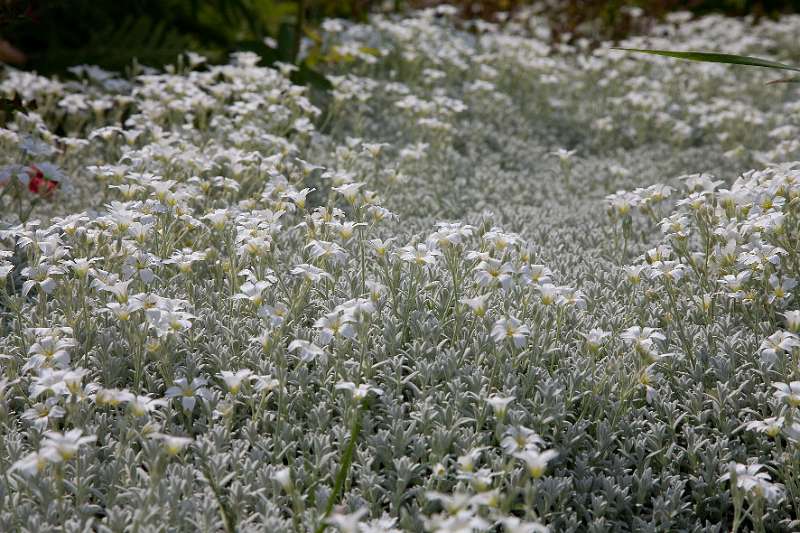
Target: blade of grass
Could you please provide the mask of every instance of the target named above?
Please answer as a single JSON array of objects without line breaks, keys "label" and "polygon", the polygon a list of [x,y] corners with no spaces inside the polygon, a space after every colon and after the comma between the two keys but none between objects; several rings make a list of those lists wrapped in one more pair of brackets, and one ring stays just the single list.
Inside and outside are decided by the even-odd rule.
[{"label": "blade of grass", "polygon": [[769,60],[746,56],[731,54],[685,51],[654,50],[614,47],[613,49],[639,53],[643,53],[701,62],[710,62],[732,64],[796,71],[800,72],[800,67],[792,66]]},{"label": "blade of grass", "polygon": [[790,77],[786,78],[783,78],[770,81],[765,84],[767,85],[772,85],[786,83],[796,83],[800,82],[800,77]]},{"label": "blade of grass", "polygon": [[326,521],[333,509],[334,505],[339,500],[352,463],[357,441],[361,428],[362,405],[359,405],[355,412],[354,418],[351,429],[350,437],[343,455],[339,470],[335,478],[333,490],[329,496],[323,516],[315,532],[316,533],[323,533],[328,525]]}]

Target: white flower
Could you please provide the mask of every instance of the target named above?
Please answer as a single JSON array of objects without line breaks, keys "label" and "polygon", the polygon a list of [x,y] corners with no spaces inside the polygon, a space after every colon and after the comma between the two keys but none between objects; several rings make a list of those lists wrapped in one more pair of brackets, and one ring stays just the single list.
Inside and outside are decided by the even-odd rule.
[{"label": "white flower", "polygon": [[560,162],[565,163],[570,162],[575,154],[577,153],[577,150],[569,150],[562,148],[560,148],[548,154],[554,156],[559,159]]},{"label": "white flower", "polygon": [[65,261],[63,265],[70,267],[76,275],[81,278],[85,278],[95,270],[92,266],[102,258],[94,257],[90,259],[84,258],[77,258],[73,260]]},{"label": "white flower", "polygon": [[232,297],[235,299],[246,299],[254,303],[255,305],[259,306],[264,302],[263,292],[273,284],[264,280],[255,282],[247,281],[240,286],[240,292]]},{"label": "white flower", "polygon": [[187,411],[192,411],[196,403],[196,396],[203,398],[208,397],[208,390],[205,388],[206,380],[202,378],[194,378],[190,384],[185,376],[175,380],[174,385],[166,390],[165,396],[170,399],[180,397],[182,407]]},{"label": "white flower", "polygon": [[49,397],[43,402],[37,403],[22,413],[21,418],[32,422],[35,428],[40,431],[44,431],[49,424],[51,420],[57,420],[63,417],[66,412],[58,403],[57,397]]},{"label": "white flower", "polygon": [[478,264],[474,273],[477,283],[483,287],[490,286],[500,286],[505,289],[509,289],[513,280],[514,269],[512,264],[508,262],[504,263],[494,258],[490,258]]},{"label": "white flower", "polygon": [[265,304],[260,307],[258,311],[258,315],[267,319],[272,326],[279,326],[283,324],[289,312],[289,308],[282,302],[278,302],[273,306]]},{"label": "white flower", "polygon": [[296,266],[291,270],[291,274],[298,276],[300,276],[313,283],[317,283],[323,279],[333,280],[333,277],[327,272],[315,266],[307,264],[301,264]]},{"label": "white flower", "polygon": [[791,310],[793,311],[788,311],[783,314],[786,324],[786,328],[791,332],[795,334],[800,333],[800,310]]},{"label": "white flower", "polygon": [[325,355],[324,349],[308,341],[301,339],[295,339],[289,344],[288,349],[291,352],[299,353],[302,362],[308,362]]},{"label": "white flower", "polygon": [[340,194],[349,202],[355,202],[360,188],[364,186],[364,183],[356,182],[351,183],[346,183],[336,187],[331,188]]},{"label": "white flower", "polygon": [[367,298],[356,298],[343,303],[336,307],[334,311],[341,313],[347,321],[357,323],[363,323],[369,321],[372,315],[375,311],[375,306],[371,299]]},{"label": "white flower", "polygon": [[486,401],[492,408],[496,416],[501,419],[505,416],[509,404],[515,400],[515,397],[511,396],[507,397],[495,394],[489,397]]},{"label": "white flower", "polygon": [[550,269],[543,265],[539,264],[535,264],[531,265],[523,265],[519,271],[528,284],[539,285],[550,284],[552,273]]},{"label": "white flower", "polygon": [[731,463],[729,466],[729,472],[720,477],[720,481],[731,480],[735,479],[736,486],[744,491],[748,497],[763,498],[771,502],[777,501],[782,496],[783,490],[783,485],[772,483],[769,474],[761,471],[764,467],[764,465],[756,463],[746,465],[739,463]]},{"label": "white flower", "polygon": [[[358,223],[351,221],[332,221],[327,224],[328,227],[335,230],[339,238],[340,238],[344,241],[351,239],[356,229],[366,227],[367,223]],[[343,251],[339,252],[341,256],[340,261],[347,255]]]},{"label": "white flower", "polygon": [[347,257],[347,252],[342,247],[335,243],[326,241],[317,240],[313,240],[306,246],[312,258],[319,259],[329,260],[335,263],[343,263]]},{"label": "white flower", "polygon": [[550,283],[542,283],[536,287],[539,293],[542,305],[551,305],[557,301],[559,297],[561,292],[560,288]]},{"label": "white flower", "polygon": [[702,173],[695,174],[691,174],[681,176],[677,179],[684,181],[687,189],[692,192],[696,191],[711,192],[724,183],[722,180],[715,180],[713,175]]},{"label": "white flower", "polygon": [[780,434],[785,422],[785,418],[771,417],[763,420],[758,420],[750,422],[745,426],[747,430],[766,434],[768,437],[775,438]]},{"label": "white flower", "polygon": [[470,507],[473,500],[471,494],[462,493],[446,494],[434,491],[427,491],[425,494],[426,498],[430,500],[439,502],[446,511],[451,514],[455,514]]},{"label": "white flower", "polygon": [[588,349],[593,352],[597,351],[602,345],[605,342],[606,338],[610,336],[611,332],[603,330],[599,328],[593,328],[587,334],[580,333],[585,338],[585,342]]},{"label": "white flower", "polygon": [[341,533],[359,533],[359,524],[364,516],[368,515],[368,511],[366,508],[362,508],[350,514],[338,513],[339,512],[334,513],[327,519],[327,523],[336,526]]},{"label": "white flower", "polygon": [[794,381],[790,383],[773,383],[773,385],[777,390],[774,394],[775,397],[786,402],[789,406],[796,407],[800,406],[800,381]]},{"label": "white flower", "polygon": [[782,304],[792,298],[791,291],[797,286],[797,282],[795,279],[786,277],[782,279],[775,274],[772,274],[769,279],[769,283],[771,287],[771,291],[768,295],[768,302],[775,304]]},{"label": "white flower", "polygon": [[156,432],[149,435],[149,438],[161,440],[163,444],[164,449],[168,455],[175,456],[186,447],[192,443],[193,439],[186,437],[175,436]]},{"label": "white flower", "polygon": [[430,248],[425,244],[421,243],[414,246],[406,246],[400,249],[399,254],[400,260],[422,266],[429,265],[427,266],[434,265],[437,257],[441,256],[441,252],[434,248]]},{"label": "white flower", "polygon": [[174,310],[161,310],[157,317],[153,325],[157,334],[161,337],[172,334],[176,335],[192,327],[192,320],[197,317],[187,312]]},{"label": "white flower", "polygon": [[632,266],[626,266],[623,270],[625,271],[627,279],[630,283],[636,285],[641,282],[641,276],[642,272],[646,267],[646,265],[636,265]]},{"label": "white flower", "polygon": [[46,335],[30,346],[28,353],[32,356],[27,367],[50,367],[65,368],[70,362],[69,348],[73,347],[76,344],[72,338],[50,335]]},{"label": "white flower", "polygon": [[657,328],[633,326],[620,333],[620,337],[626,344],[631,345],[640,353],[644,355],[651,356],[655,355],[654,349],[656,340],[663,341],[667,339]]},{"label": "white flower", "polygon": [[134,416],[141,417],[155,411],[157,407],[162,407],[168,405],[165,400],[153,398],[147,395],[139,395],[129,401],[129,408]]},{"label": "white flower", "polygon": [[185,273],[191,272],[193,263],[204,260],[206,256],[206,254],[202,252],[194,251],[189,248],[185,248],[182,250],[173,252],[170,258],[164,260],[162,264],[172,264],[176,266],[180,272]]},{"label": "white flower", "polygon": [[562,287],[557,301],[559,305],[566,306],[571,306],[577,309],[586,309],[586,301],[585,296],[582,291],[567,287]]},{"label": "white flower", "polygon": [[113,388],[99,388],[94,395],[94,400],[97,406],[108,406],[115,407],[126,402],[128,402],[134,399],[134,395],[130,391]]},{"label": "white flower", "polygon": [[243,382],[250,379],[252,375],[252,371],[248,369],[241,369],[235,372],[227,371],[221,371],[217,376],[223,380],[230,393],[234,395],[238,394]]},{"label": "white flower", "polygon": [[475,468],[475,464],[478,460],[483,450],[481,448],[477,448],[472,450],[465,454],[457,458],[457,463],[461,472],[473,472]]},{"label": "white flower", "polygon": [[279,483],[282,488],[288,492],[292,489],[293,483],[292,485],[291,470],[288,468],[282,468],[273,473],[273,478]]},{"label": "white flower", "polygon": [[42,448],[50,448],[56,451],[61,460],[67,461],[74,457],[77,453],[80,446],[96,441],[96,436],[92,435],[82,436],[84,430],[78,429],[74,429],[64,433],[49,431],[44,433],[44,439],[42,442]]},{"label": "white flower", "polygon": [[524,522],[518,518],[513,516],[509,516],[501,519],[504,533],[549,533],[549,528],[537,522]]},{"label": "white flower", "polygon": [[263,392],[267,393],[280,387],[280,381],[270,375],[254,375],[253,378],[255,382],[254,387],[256,391]]},{"label": "white flower", "polygon": [[530,475],[534,478],[540,478],[544,473],[549,462],[557,457],[558,453],[553,450],[547,450],[540,452],[536,450],[529,449],[514,453],[514,457],[520,459],[525,462],[527,468]]},{"label": "white flower", "polygon": [[435,515],[425,521],[427,529],[435,533],[469,533],[479,531],[486,531],[491,525],[488,521],[477,515],[471,510],[465,509],[452,514],[445,515],[441,514]]},{"label": "white flower", "polygon": [[772,363],[776,362],[778,357],[784,353],[789,352],[796,348],[800,347],[800,337],[794,334],[782,330],[778,330],[762,342],[759,349],[760,354],[762,359],[767,362]]},{"label": "white flower", "polygon": [[287,198],[294,202],[297,207],[301,209],[305,208],[307,195],[317,189],[311,188],[305,188],[299,191],[289,191],[284,193],[283,197]]},{"label": "white flower", "polygon": [[651,279],[662,279],[666,281],[673,282],[680,281],[689,270],[685,265],[677,261],[667,260],[669,261],[654,261],[648,270],[648,274]]},{"label": "white flower", "polygon": [[19,471],[28,476],[32,476],[41,473],[49,463],[60,462],[61,458],[55,449],[50,447],[44,447],[38,451],[32,452],[16,462],[9,467],[9,472]]},{"label": "white flower", "polygon": [[390,248],[392,243],[396,239],[390,238],[386,240],[378,239],[370,239],[368,243],[374,254],[378,257],[385,257]]},{"label": "white flower", "polygon": [[351,317],[345,312],[339,310],[328,313],[315,321],[314,327],[320,330],[319,342],[325,345],[329,343],[336,337],[348,339],[355,337],[355,329],[351,322]]},{"label": "white flower", "polygon": [[621,218],[630,215],[631,209],[639,205],[642,201],[639,195],[629,191],[620,190],[615,193],[606,196],[605,198],[608,208],[609,216]]},{"label": "white flower", "polygon": [[56,370],[45,367],[40,370],[38,375],[32,382],[29,389],[29,398],[34,399],[47,392],[52,392],[59,395],[67,393],[64,378],[69,370]]},{"label": "white flower", "polygon": [[368,384],[361,384],[357,386],[352,382],[345,381],[339,383],[335,386],[336,390],[344,390],[350,393],[354,400],[359,401],[365,399],[370,392],[371,392],[379,396],[383,394],[382,389]]},{"label": "white flower", "polygon": [[740,300],[744,297],[744,290],[747,283],[750,279],[752,274],[750,271],[746,270],[734,275],[724,275],[718,282],[726,288],[728,297]]},{"label": "white flower", "polygon": [[397,519],[389,516],[385,511],[384,514],[379,518],[373,519],[365,523],[359,524],[359,533],[401,533],[401,530],[395,527],[397,524]]},{"label": "white flower", "polygon": [[514,317],[507,317],[496,321],[491,332],[492,338],[499,343],[507,339],[512,341],[517,348],[524,346],[526,342],[526,338],[530,333],[530,329],[520,321]]},{"label": "white flower", "polygon": [[434,245],[440,248],[445,248],[454,245],[459,245],[463,243],[465,239],[471,237],[474,232],[475,228],[470,225],[458,222],[454,223],[442,222],[437,222],[438,230],[431,235],[428,240]]},{"label": "white flower", "polygon": [[474,313],[477,317],[481,317],[485,316],[488,307],[488,301],[490,297],[490,294],[483,294],[485,295],[480,295],[473,298],[462,298],[460,302],[468,306]]}]

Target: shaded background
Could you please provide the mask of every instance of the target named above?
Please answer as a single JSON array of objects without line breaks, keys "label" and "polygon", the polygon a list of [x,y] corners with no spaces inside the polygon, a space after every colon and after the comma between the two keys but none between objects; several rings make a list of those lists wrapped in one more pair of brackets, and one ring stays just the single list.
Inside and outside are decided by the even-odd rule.
[{"label": "shaded background", "polygon": [[[231,51],[250,50],[260,54],[267,65],[276,61],[295,61],[300,37],[315,37],[314,29],[325,17],[340,17],[363,21],[371,10],[395,12],[443,3],[432,0],[46,0],[0,0],[0,60],[45,74],[57,74],[76,64],[95,64],[111,70],[124,71],[135,58],[141,64],[156,67],[175,62],[177,55],[186,50],[198,51],[214,62],[224,61]],[[800,10],[800,0],[647,0],[633,1],[608,0],[453,0],[447,3],[459,6],[463,18],[479,17],[495,21],[495,14],[527,5],[539,6],[552,20],[555,38],[617,39],[646,27],[670,11],[687,9],[697,14],[716,12],[740,16],[771,17]],[[314,77],[312,65],[303,65],[302,78]],[[633,19],[629,7],[641,7],[643,16]],[[265,36],[274,39],[275,47],[264,45]]]}]

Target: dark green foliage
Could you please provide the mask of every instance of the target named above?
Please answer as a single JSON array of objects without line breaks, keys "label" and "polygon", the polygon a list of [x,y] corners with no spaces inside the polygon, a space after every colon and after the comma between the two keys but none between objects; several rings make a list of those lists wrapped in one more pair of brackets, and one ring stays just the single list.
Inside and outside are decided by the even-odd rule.
[{"label": "dark green foliage", "polygon": [[[6,40],[26,56],[23,68],[45,74],[64,74],[69,67],[81,64],[97,65],[113,71],[126,72],[133,63],[158,68],[175,63],[179,55],[190,49],[207,57],[211,63],[224,63],[233,51],[251,51],[261,56],[263,64],[296,61],[301,35],[314,36],[309,30],[328,17],[343,17],[365,21],[369,9],[378,2],[373,0],[170,0],[7,0],[0,3],[0,40]],[[298,63],[299,69],[290,76],[293,82],[325,89],[331,84],[313,67],[316,57]],[[275,46],[265,44],[266,37],[272,38]],[[298,23],[301,6],[304,15]],[[0,112],[12,103],[5,102]],[[0,50],[0,63],[4,59]]]},{"label": "dark green foliage", "polygon": [[[0,36],[10,42],[27,56],[26,67],[44,73],[58,73],[75,64],[95,64],[108,69],[122,71],[135,59],[141,64],[156,67],[173,63],[181,52],[192,50],[205,55],[213,62],[223,62],[231,51],[250,50],[261,55],[266,63],[293,60],[297,29],[298,2],[278,0],[113,0],[11,0],[0,7]],[[326,16],[348,16],[363,19],[370,1],[325,2],[306,2],[306,20],[312,24]],[[264,37],[272,37],[278,44],[277,49],[266,47]]]},{"label": "dark green foliage", "polygon": [[[385,7],[385,3],[373,0],[191,0],[4,0],[0,2],[0,37],[10,42],[27,56],[26,68],[48,74],[59,73],[76,64],[95,64],[108,69],[121,71],[130,66],[134,58],[141,64],[156,67],[172,63],[181,52],[190,49],[206,55],[213,62],[223,62],[231,51],[248,50],[261,54],[266,64],[276,61],[293,61],[297,51],[299,6],[304,5],[305,28],[313,27],[326,17],[342,17],[363,21],[371,8]],[[800,0],[664,0],[625,2],[618,0],[564,0],[557,8],[547,7],[547,12],[553,23],[555,38],[565,33],[596,38],[617,38],[639,31],[651,21],[677,9],[688,9],[698,13],[717,11],[733,15],[772,15],[779,12],[800,10]],[[498,12],[512,10],[525,5],[546,4],[540,0],[449,1],[459,7],[463,16],[493,19]],[[432,6],[443,2],[435,0],[398,0],[390,5],[395,10]],[[633,20],[626,8],[641,7],[645,16],[640,20]],[[263,38],[270,36],[278,43],[277,49],[264,46]],[[315,73],[306,72],[296,80],[306,83]]]}]

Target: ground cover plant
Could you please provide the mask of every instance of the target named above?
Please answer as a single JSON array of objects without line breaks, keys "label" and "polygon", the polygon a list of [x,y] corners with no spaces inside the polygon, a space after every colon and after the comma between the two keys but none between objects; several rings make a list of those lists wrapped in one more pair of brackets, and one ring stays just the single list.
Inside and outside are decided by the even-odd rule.
[{"label": "ground cover plant", "polygon": [[[242,51],[220,66],[190,52],[165,71],[144,71],[130,78],[81,64],[68,79],[47,78],[6,67],[0,80],[2,97],[25,102],[26,111],[6,111],[0,135],[0,276],[0,530],[7,531],[497,531],[792,531],[800,528],[800,420],[800,315],[795,296],[800,267],[800,143],[797,139],[800,105],[793,85],[765,85],[764,72],[638,56],[585,42],[552,44],[546,19],[524,9],[502,24],[454,22],[452,9],[441,7],[402,16],[374,16],[364,24],[332,19],[323,24],[321,50],[341,59],[327,67],[329,94],[291,83],[292,65],[259,66],[257,55]],[[643,36],[615,43],[628,48],[716,50],[797,64],[800,16],[760,22],[714,16],[695,19],[679,12]]]}]

